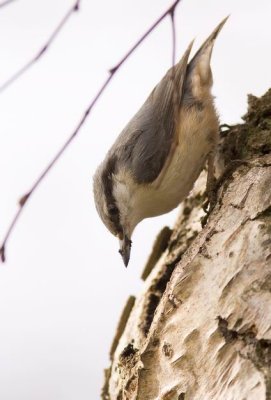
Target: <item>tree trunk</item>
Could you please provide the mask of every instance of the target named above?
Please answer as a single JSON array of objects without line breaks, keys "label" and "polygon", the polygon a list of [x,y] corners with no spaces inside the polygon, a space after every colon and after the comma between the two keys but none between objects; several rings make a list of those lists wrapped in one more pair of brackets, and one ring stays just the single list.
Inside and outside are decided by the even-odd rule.
[{"label": "tree trunk", "polygon": [[207,219],[202,207],[206,197],[205,192],[206,172],[201,174],[190,197],[182,204],[180,214],[173,231],[166,227],[158,237],[143,275],[146,280],[143,291],[136,300],[130,299],[121,320],[111,350],[111,366],[106,372],[106,379],[102,394],[103,400],[193,400],[258,400],[271,399],[271,88],[261,99],[249,95],[249,109],[243,124],[230,127],[221,132],[221,141],[216,166],[220,176],[216,206]]}]

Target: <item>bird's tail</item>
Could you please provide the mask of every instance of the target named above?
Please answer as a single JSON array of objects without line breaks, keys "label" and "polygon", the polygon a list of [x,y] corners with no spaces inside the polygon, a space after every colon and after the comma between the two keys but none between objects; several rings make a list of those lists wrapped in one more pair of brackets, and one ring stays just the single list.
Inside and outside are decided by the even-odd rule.
[{"label": "bird's tail", "polygon": [[199,81],[198,83],[202,87],[206,85],[211,87],[212,83],[212,75],[210,66],[210,62],[213,48],[215,41],[219,33],[229,17],[228,15],[226,18],[224,18],[211,34],[196,53],[190,62],[188,68],[188,73],[192,79],[194,75],[194,77]]}]

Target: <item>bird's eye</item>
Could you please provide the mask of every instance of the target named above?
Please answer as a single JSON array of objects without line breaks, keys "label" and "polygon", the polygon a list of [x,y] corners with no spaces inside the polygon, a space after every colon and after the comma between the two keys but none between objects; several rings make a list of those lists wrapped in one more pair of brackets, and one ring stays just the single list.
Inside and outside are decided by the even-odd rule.
[{"label": "bird's eye", "polygon": [[118,208],[114,205],[112,204],[108,206],[108,211],[110,215],[114,215],[118,214]]}]

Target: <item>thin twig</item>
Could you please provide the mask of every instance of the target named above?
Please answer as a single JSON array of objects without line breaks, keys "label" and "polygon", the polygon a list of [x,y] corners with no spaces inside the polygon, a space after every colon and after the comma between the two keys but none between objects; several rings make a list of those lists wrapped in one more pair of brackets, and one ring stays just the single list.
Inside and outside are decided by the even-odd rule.
[{"label": "thin twig", "polygon": [[109,75],[104,82],[88,106],[76,127],[72,134],[62,146],[48,165],[43,171],[34,183],[30,190],[26,194],[22,196],[19,202],[19,208],[16,213],[8,229],[1,246],[0,251],[0,256],[3,263],[5,260],[5,251],[7,242],[23,210],[30,197],[34,192],[40,184],[44,178],[52,168],[74,139],[85,122],[92,109],[108,85],[115,74],[129,57],[140,45],[145,39],[160,23],[167,15],[174,11],[176,7],[181,0],[175,0],[174,2],[142,36],[131,48],[124,56],[114,67],[109,70]]},{"label": "thin twig", "polygon": [[160,23],[169,13],[170,15],[173,9],[174,11],[176,7],[181,0],[175,0],[171,7],[164,12],[158,19],[135,44],[131,48],[126,54],[120,61],[117,65],[109,70],[110,73],[114,72],[119,69],[119,68],[129,57],[136,49],[146,38]]},{"label": "thin twig", "polygon": [[175,65],[176,59],[176,37],[175,16],[175,9],[172,9],[170,13],[171,22],[172,34],[172,79],[171,77],[173,84],[173,95],[172,93],[173,99],[173,107],[174,117],[175,127],[177,126],[178,122],[178,85],[176,81],[176,73],[175,69],[176,69]]},{"label": "thin twig", "polygon": [[175,18],[175,8],[171,10],[170,15],[171,19],[172,35],[172,67],[176,66],[175,65],[176,59],[176,35]]},{"label": "thin twig", "polygon": [[155,188],[157,189],[159,188],[164,177],[169,167],[170,161],[178,143],[177,138],[177,132],[176,128],[178,125],[178,119],[179,115],[178,108],[178,85],[176,77],[175,55],[176,51],[176,41],[175,16],[175,7],[172,7],[168,14],[169,14],[171,22],[172,38],[172,53],[171,64],[172,62],[170,78],[172,86],[172,91],[171,95],[173,115],[174,133],[174,138],[171,145],[170,152],[163,167],[163,169],[155,183]]},{"label": "thin twig", "polygon": [[8,0],[4,1],[1,3],[0,4],[0,8],[1,8],[15,1],[16,0]]},{"label": "thin twig", "polygon": [[21,76],[29,69],[43,56],[59,33],[69,19],[71,15],[75,12],[79,10],[80,0],[76,0],[72,7],[71,7],[68,11],[54,30],[46,42],[33,58],[30,60],[22,67],[2,84],[0,87],[0,92],[2,92],[15,81]]}]

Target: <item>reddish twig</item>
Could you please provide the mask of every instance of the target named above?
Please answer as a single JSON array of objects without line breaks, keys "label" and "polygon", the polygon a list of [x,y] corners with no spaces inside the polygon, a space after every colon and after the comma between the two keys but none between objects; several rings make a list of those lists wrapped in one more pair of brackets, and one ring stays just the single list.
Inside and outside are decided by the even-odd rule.
[{"label": "reddish twig", "polygon": [[173,10],[170,13],[171,20],[172,36],[172,72],[173,92],[173,106],[175,126],[177,126],[178,122],[178,84],[176,81],[175,65],[176,59],[176,37],[175,16],[175,9],[171,9]]},{"label": "reddish twig", "polygon": [[[59,33],[70,17],[73,13],[79,10],[80,0],[76,0],[72,7],[71,7],[54,30],[51,35],[47,41],[33,58],[30,60],[22,67],[15,73],[5,82],[0,86],[0,92],[2,92],[15,81],[21,76],[29,69],[43,56]],[[6,3],[1,3],[4,5],[8,2],[4,2]],[[13,0],[8,0],[11,1]]]},{"label": "reddish twig", "polygon": [[175,65],[176,53],[176,35],[175,18],[175,8],[173,8],[170,13],[171,20],[172,34],[172,67],[176,66]]},{"label": "reddish twig", "polygon": [[[26,194],[22,196],[19,202],[19,208],[16,213],[8,229],[1,246],[0,251],[0,256],[3,263],[5,260],[5,250],[7,242],[23,210],[30,197],[34,192],[48,173],[68,147],[77,135],[79,131],[85,122],[92,109],[108,85],[115,74],[129,57],[140,45],[146,38],[160,23],[168,15],[172,15],[176,7],[181,0],[175,0],[174,2],[139,39],[124,56],[114,67],[109,70],[109,76],[107,77],[95,96],[90,103],[80,120],[72,134],[62,146],[48,165],[43,171],[34,183],[30,190]],[[175,50],[175,44],[174,47]]]},{"label": "reddish twig", "polygon": [[1,8],[15,1],[16,0],[7,0],[0,3],[0,8]]}]

